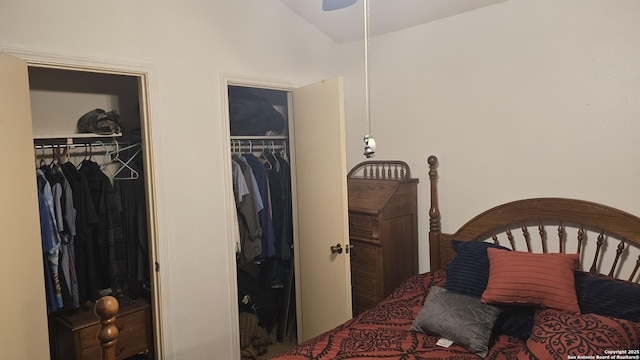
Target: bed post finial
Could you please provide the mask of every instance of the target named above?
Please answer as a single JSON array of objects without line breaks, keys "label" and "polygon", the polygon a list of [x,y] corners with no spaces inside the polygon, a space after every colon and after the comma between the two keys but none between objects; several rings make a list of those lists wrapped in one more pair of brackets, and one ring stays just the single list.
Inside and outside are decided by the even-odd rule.
[{"label": "bed post finial", "polygon": [[429,233],[430,253],[431,270],[440,269],[445,264],[441,264],[439,241],[439,237],[441,230],[441,217],[438,202],[437,182],[438,174],[437,170],[438,160],[436,156],[432,155],[428,157],[427,162],[429,166],[430,191],[431,203],[429,214],[429,223],[430,229]]},{"label": "bed post finial", "polygon": [[100,319],[101,326],[99,332],[97,333],[97,337],[102,348],[102,360],[115,360],[116,356],[116,350],[115,346],[118,338],[119,330],[115,324],[116,318],[119,308],[119,304],[116,298],[111,296],[104,296],[97,301],[94,307],[94,312]]},{"label": "bed post finial", "polygon": [[441,219],[438,201],[437,182],[438,174],[437,170],[438,160],[436,156],[432,155],[428,157],[428,158],[430,185],[431,206],[429,211],[430,223],[430,231],[440,232],[441,228],[440,219]]}]

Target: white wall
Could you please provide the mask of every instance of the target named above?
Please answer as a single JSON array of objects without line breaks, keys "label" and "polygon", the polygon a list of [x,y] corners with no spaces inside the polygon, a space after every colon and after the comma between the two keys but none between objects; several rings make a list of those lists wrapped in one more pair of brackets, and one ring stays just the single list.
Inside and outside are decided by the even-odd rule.
[{"label": "white wall", "polygon": [[[636,191],[640,174],[640,78],[640,0],[511,0],[499,4],[373,39],[370,44],[371,58],[371,93],[373,132],[378,144],[377,159],[405,159],[419,179],[420,271],[429,271],[428,246],[428,222],[429,196],[427,156],[434,153],[440,160],[440,197],[443,231],[451,233],[477,213],[500,203],[521,198],[547,196],[582,198],[611,205],[640,215],[640,192]],[[348,165],[363,161],[361,137],[365,132],[364,121],[350,121],[348,125]],[[357,117],[359,110],[347,107],[347,119]],[[363,46],[361,42],[348,45],[354,53]],[[346,94],[357,102],[358,94]],[[351,78],[361,76],[357,69]],[[349,90],[360,92],[354,84]]]},{"label": "white wall", "polygon": [[[425,157],[434,153],[441,159],[440,194],[444,231],[452,231],[483,209],[505,201],[532,196],[560,196],[586,198],[640,214],[640,193],[634,191],[639,175],[640,145],[635,137],[640,131],[640,47],[636,37],[640,30],[640,3],[636,0],[511,0],[500,4],[373,39],[371,73],[373,133],[378,141],[378,159],[402,159],[410,163],[414,175],[420,178],[420,271],[429,270],[427,243],[428,180]],[[226,250],[227,229],[224,181],[219,174],[229,164],[223,156],[220,81],[220,73],[248,75],[305,84],[341,73],[345,74],[348,168],[363,160],[361,139],[365,131],[362,58],[362,42],[336,45],[275,1],[252,0],[182,1],[118,0],[98,3],[78,1],[0,0],[0,46],[98,59],[110,62],[142,64],[153,67],[153,130],[158,157],[157,168],[166,359],[230,358],[236,349],[230,331],[235,304],[230,304],[229,264],[233,258]],[[201,162],[200,154],[221,154]]]},{"label": "white wall", "polygon": [[221,122],[221,74],[225,73],[280,80],[302,85],[335,75],[336,44],[276,1],[251,0],[181,1],[119,0],[104,2],[70,1],[0,0],[0,47],[22,49],[120,64],[139,64],[152,68],[152,128],[156,158],[159,232],[165,351],[166,359],[232,359],[238,352],[231,330],[237,304],[232,302],[230,280],[236,275],[229,273],[233,256],[227,247],[228,229],[225,208],[226,190],[222,170],[230,164],[222,155],[227,145],[222,136],[227,125]]}]

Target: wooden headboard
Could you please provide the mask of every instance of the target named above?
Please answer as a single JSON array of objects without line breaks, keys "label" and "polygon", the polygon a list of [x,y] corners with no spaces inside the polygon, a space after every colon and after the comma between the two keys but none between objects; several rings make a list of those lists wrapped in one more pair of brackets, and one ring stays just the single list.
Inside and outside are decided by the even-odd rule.
[{"label": "wooden headboard", "polygon": [[[431,270],[442,269],[454,255],[449,242],[453,239],[463,241],[492,241],[518,251],[576,253],[581,254],[581,268],[594,273],[602,273],[622,279],[638,282],[637,276],[640,263],[640,218],[612,207],[588,201],[563,198],[534,198],[514,201],[496,206],[474,217],[452,234],[441,233],[441,217],[438,200],[438,158],[431,155],[428,159],[431,202],[429,213],[430,228],[429,239]],[[628,258],[631,264],[622,270],[622,262]]]}]

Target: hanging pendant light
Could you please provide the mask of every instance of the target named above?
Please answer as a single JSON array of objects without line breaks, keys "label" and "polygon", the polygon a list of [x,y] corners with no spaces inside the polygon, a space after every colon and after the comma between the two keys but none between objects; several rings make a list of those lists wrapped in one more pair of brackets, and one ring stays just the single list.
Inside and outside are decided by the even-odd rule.
[{"label": "hanging pendant light", "polygon": [[367,132],[364,137],[364,154],[366,158],[370,158],[374,155],[376,148],[376,143],[371,132],[370,100],[370,89],[369,80],[370,76],[369,61],[369,38],[370,32],[369,9],[369,0],[364,0],[364,43],[364,52],[365,74],[365,105]]}]

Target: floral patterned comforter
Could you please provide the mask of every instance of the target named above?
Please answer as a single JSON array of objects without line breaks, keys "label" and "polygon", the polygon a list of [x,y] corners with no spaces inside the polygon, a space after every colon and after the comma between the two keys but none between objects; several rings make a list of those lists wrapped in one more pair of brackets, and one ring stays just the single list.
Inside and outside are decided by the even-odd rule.
[{"label": "floral patterned comforter", "polygon": [[[447,348],[436,345],[437,337],[409,330],[414,319],[422,307],[426,296],[431,286],[445,286],[446,275],[443,269],[414,276],[405,282],[376,307],[365,312],[337,327],[305,342],[285,353],[272,358],[277,360],[328,359],[439,359],[478,360],[478,356],[455,344]],[[523,348],[524,342],[518,339],[504,335],[499,335],[492,342],[487,359],[515,359],[518,352]]]}]

